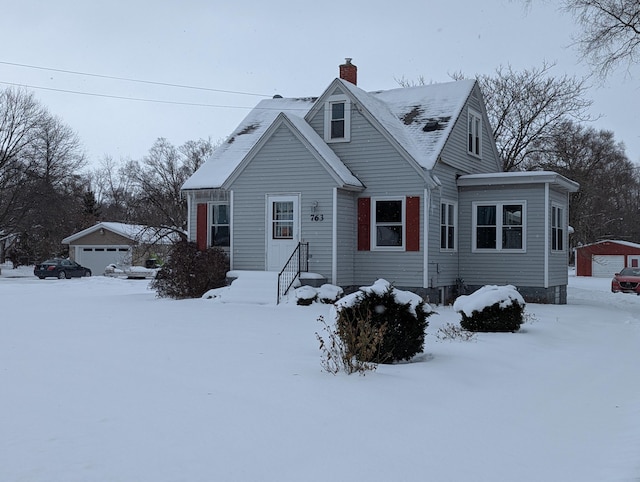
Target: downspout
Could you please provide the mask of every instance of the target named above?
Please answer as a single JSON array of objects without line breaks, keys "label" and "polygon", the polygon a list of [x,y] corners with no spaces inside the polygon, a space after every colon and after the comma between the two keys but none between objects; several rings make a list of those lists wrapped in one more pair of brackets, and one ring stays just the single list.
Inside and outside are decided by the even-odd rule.
[{"label": "downspout", "polygon": [[550,217],[550,192],[549,183],[545,183],[545,208],[544,223],[545,227],[544,230],[545,234],[544,243],[544,288],[549,288],[549,262],[550,240],[550,233],[549,229]]},{"label": "downspout", "polygon": [[332,243],[331,276],[331,282],[333,285],[337,285],[337,225],[338,211],[337,206],[338,192],[338,188],[334,186],[333,191],[332,220]]},{"label": "downspout", "polygon": [[234,203],[233,198],[234,200],[234,191],[230,189],[229,194],[229,211],[230,209],[229,218],[230,239],[229,256],[229,262],[230,270],[233,270],[234,262]]},{"label": "downspout", "polygon": [[424,252],[423,263],[423,288],[429,288],[429,217],[429,213],[431,201],[431,191],[428,187],[424,189],[424,194],[423,233],[423,248]]}]

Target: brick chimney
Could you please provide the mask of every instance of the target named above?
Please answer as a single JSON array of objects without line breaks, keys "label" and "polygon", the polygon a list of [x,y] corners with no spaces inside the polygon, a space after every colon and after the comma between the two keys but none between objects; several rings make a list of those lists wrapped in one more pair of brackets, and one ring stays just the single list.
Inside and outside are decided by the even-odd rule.
[{"label": "brick chimney", "polygon": [[340,78],[353,84],[357,86],[357,67],[351,63],[352,58],[346,58],[345,63],[339,66],[339,74]]}]

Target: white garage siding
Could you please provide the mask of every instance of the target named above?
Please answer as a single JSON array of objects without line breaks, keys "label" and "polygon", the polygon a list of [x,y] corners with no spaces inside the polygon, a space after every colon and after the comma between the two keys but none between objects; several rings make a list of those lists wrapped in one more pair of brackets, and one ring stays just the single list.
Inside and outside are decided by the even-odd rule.
[{"label": "white garage siding", "polygon": [[613,275],[621,270],[625,267],[625,255],[592,255],[592,277],[613,277]]},{"label": "white garage siding", "polygon": [[76,252],[75,261],[91,270],[93,275],[104,275],[105,267],[110,264],[115,264],[120,266],[130,264],[132,257],[131,248],[127,246],[75,246]]}]

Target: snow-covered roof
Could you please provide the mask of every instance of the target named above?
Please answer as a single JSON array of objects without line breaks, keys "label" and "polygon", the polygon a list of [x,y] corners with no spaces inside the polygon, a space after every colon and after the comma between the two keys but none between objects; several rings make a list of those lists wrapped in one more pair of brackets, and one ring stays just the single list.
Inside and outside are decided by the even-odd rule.
[{"label": "snow-covered roof", "polygon": [[[429,170],[433,168],[458,117],[475,84],[475,80],[468,80],[372,92],[367,92],[344,80],[336,79],[374,121],[378,123],[423,169]],[[263,100],[251,111],[229,137],[183,185],[184,190],[220,188],[245,158],[254,146],[280,114],[284,113],[346,184],[352,186],[362,185],[319,135],[303,120],[318,98],[307,97],[303,98],[278,98]]]},{"label": "snow-covered roof", "polygon": [[577,249],[583,248],[596,245],[608,243],[612,243],[626,246],[634,248],[640,249],[640,244],[622,240],[603,240],[592,243],[586,244],[585,244],[578,246],[577,245]]},{"label": "snow-covered roof", "polygon": [[579,188],[579,184],[555,172],[549,171],[522,171],[520,172],[507,172],[491,173],[473,174],[460,176],[457,180],[458,186],[479,186],[502,185],[509,185],[535,183],[549,183],[565,189],[570,192],[576,192]]},{"label": "snow-covered roof", "polygon": [[122,236],[137,242],[148,243],[153,243],[168,244],[176,240],[177,234],[173,231],[166,229],[159,229],[142,225],[121,223],[119,222],[101,222],[63,239],[61,244],[69,244],[85,236],[101,229],[105,229]]},{"label": "snow-covered roof", "polygon": [[358,100],[402,146],[422,168],[429,170],[433,168],[455,123],[461,112],[475,84],[475,80],[462,80],[459,81],[372,92],[368,93],[348,82],[342,80],[343,84]]},{"label": "snow-covered roof", "polygon": [[311,98],[274,98],[263,100],[257,104],[224,142],[183,185],[182,189],[196,189],[219,188],[239,165],[254,145],[263,135],[280,113],[284,113],[294,116],[303,117],[311,107],[315,99]]}]

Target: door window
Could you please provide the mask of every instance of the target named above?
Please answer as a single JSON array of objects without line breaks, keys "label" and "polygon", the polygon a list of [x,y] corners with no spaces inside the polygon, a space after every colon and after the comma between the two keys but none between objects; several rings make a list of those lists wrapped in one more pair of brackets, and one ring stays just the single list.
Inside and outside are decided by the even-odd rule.
[{"label": "door window", "polygon": [[272,235],[273,239],[293,239],[294,217],[294,205],[293,201],[277,201],[272,203],[273,215],[273,224]]}]

